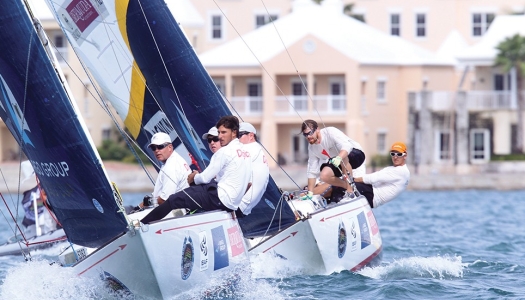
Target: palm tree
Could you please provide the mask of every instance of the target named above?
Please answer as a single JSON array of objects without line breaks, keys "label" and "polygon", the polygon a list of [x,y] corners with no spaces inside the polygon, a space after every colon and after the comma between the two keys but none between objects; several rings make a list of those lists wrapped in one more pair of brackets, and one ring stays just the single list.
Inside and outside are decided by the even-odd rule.
[{"label": "palm tree", "polygon": [[523,154],[524,147],[523,146],[523,114],[525,106],[522,91],[522,79],[525,72],[525,37],[515,33],[515,35],[507,38],[499,44],[496,48],[498,52],[495,62],[495,66],[501,66],[504,71],[508,72],[513,68],[515,68],[517,76],[517,129],[516,150]]}]

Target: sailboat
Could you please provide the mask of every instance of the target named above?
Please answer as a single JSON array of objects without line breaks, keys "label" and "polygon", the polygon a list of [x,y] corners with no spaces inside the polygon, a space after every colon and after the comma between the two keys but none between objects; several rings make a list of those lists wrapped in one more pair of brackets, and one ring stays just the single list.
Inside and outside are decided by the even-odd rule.
[{"label": "sailboat", "polygon": [[[77,247],[69,265],[77,275],[105,279],[108,284],[122,293],[157,299],[171,299],[187,290],[205,285],[213,281],[219,282],[236,275],[231,273],[248,261],[247,251],[238,222],[227,212],[217,211],[164,220],[147,226],[135,226],[138,221],[126,215],[118,189],[110,181],[83,120],[79,113],[52,51],[48,48],[44,33],[36,30],[30,17],[31,10],[19,0],[5,0],[0,3],[0,115],[23,151],[29,159],[70,242]],[[88,253],[88,248],[97,250]]]},{"label": "sailboat", "polygon": [[[136,133],[145,131],[148,124],[158,122],[152,116],[163,114],[167,119],[172,137],[178,136],[181,147],[194,158],[199,169],[205,168],[211,156],[210,151],[200,143],[200,136],[213,126],[220,117],[232,114],[224,98],[206,71],[166,4],[161,0],[85,1],[61,0],[45,0],[84,66],[90,73],[129,127],[136,128]],[[371,209],[363,196],[345,200],[336,205],[323,206],[313,202],[305,203],[290,200],[288,195],[280,192],[274,180],[270,178],[266,192],[251,214],[239,220],[242,232],[252,254],[270,253],[297,262],[314,274],[327,274],[345,269],[356,270],[367,264],[376,263],[381,259],[382,242],[378,226]],[[139,142],[144,151],[148,151],[146,142]],[[134,138],[140,140],[137,133]]]}]

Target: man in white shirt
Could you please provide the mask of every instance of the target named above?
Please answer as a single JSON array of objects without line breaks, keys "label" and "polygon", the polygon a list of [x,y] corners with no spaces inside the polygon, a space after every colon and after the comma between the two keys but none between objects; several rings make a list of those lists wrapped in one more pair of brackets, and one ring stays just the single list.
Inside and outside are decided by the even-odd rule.
[{"label": "man in white shirt", "polygon": [[309,142],[308,151],[309,158],[307,171],[308,183],[308,191],[306,195],[301,198],[306,199],[311,199],[316,183],[318,177],[320,181],[333,186],[332,197],[342,198],[345,191],[352,192],[353,190],[347,180],[341,179],[341,176],[348,174],[348,176],[360,176],[366,173],[365,164],[364,165],[365,156],[359,143],[351,139],[338,129],[334,127],[327,127],[319,130],[317,122],[313,120],[306,120],[302,123],[301,132]]},{"label": "man in white shirt", "polygon": [[239,207],[236,212],[237,217],[241,218],[251,213],[251,211],[258,203],[262,198],[267,186],[269,179],[269,168],[266,156],[265,155],[263,147],[257,142],[256,130],[252,124],[244,122],[240,123],[239,132],[239,141],[245,145],[246,150],[249,151],[252,163],[251,186],[243,197]]},{"label": "man in white shirt", "polygon": [[222,147],[212,156],[209,166],[201,173],[194,171],[187,177],[187,181],[191,186],[186,189],[174,194],[170,196],[166,202],[156,208],[140,221],[145,224],[147,224],[153,221],[160,220],[169,213],[172,209],[185,208],[192,210],[200,209],[208,211],[217,209],[229,211],[235,211],[239,206],[249,186],[252,169],[251,164],[250,154],[240,142],[237,137],[239,129],[238,119],[234,116],[227,116],[220,119],[217,124],[220,142]]},{"label": "man in white shirt", "polygon": [[153,205],[155,201],[160,204],[167,200],[169,196],[186,188],[189,187],[186,178],[192,172],[186,161],[176,152],[174,150],[170,136],[163,132],[157,132],[152,137],[151,142],[148,146],[153,152],[157,159],[163,164],[159,171],[151,198],[147,196],[144,199],[138,206],[133,209],[137,210],[142,208],[145,206]]},{"label": "man in white shirt", "polygon": [[354,177],[356,187],[360,193],[366,197],[371,207],[375,208],[388,202],[393,199],[406,189],[410,177],[410,173],[406,165],[407,152],[406,145],[400,142],[397,142],[392,145],[390,153],[393,165],[376,172],[370,174],[366,174],[361,177]]}]

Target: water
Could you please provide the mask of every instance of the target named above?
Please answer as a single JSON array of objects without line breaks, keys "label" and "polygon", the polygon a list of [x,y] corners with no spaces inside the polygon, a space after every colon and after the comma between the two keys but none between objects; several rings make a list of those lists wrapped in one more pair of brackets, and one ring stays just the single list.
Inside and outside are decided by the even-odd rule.
[{"label": "water", "polygon": [[[383,238],[383,261],[379,267],[366,268],[356,273],[345,271],[327,276],[309,276],[302,274],[301,267],[272,257],[258,257],[251,260],[252,276],[245,276],[234,293],[225,295],[224,299],[449,299],[525,299],[525,229],[525,191],[433,191],[425,192],[407,191],[394,201],[374,210]],[[0,299],[115,299],[105,294],[99,282],[73,276],[68,269],[49,264],[53,248],[34,255],[35,261],[26,264],[21,257],[0,257]],[[124,199],[133,199],[131,204],[137,204],[142,198],[142,194],[124,195]],[[7,225],[3,221],[0,225],[0,235],[10,236]],[[188,299],[187,294],[180,299]]]}]

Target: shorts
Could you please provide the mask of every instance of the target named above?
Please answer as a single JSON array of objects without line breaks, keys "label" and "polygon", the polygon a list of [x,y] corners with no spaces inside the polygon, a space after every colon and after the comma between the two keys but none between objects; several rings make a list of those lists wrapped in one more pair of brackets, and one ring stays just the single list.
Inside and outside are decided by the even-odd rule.
[{"label": "shorts", "polygon": [[[348,158],[349,162],[352,168],[352,169],[356,169],[362,165],[365,160],[365,154],[360,150],[355,148],[349,153]],[[331,164],[332,163],[326,162],[328,163],[323,163],[320,168],[321,171],[324,167],[328,167],[331,168],[333,172],[336,177],[341,177],[342,175],[340,169]]]}]

